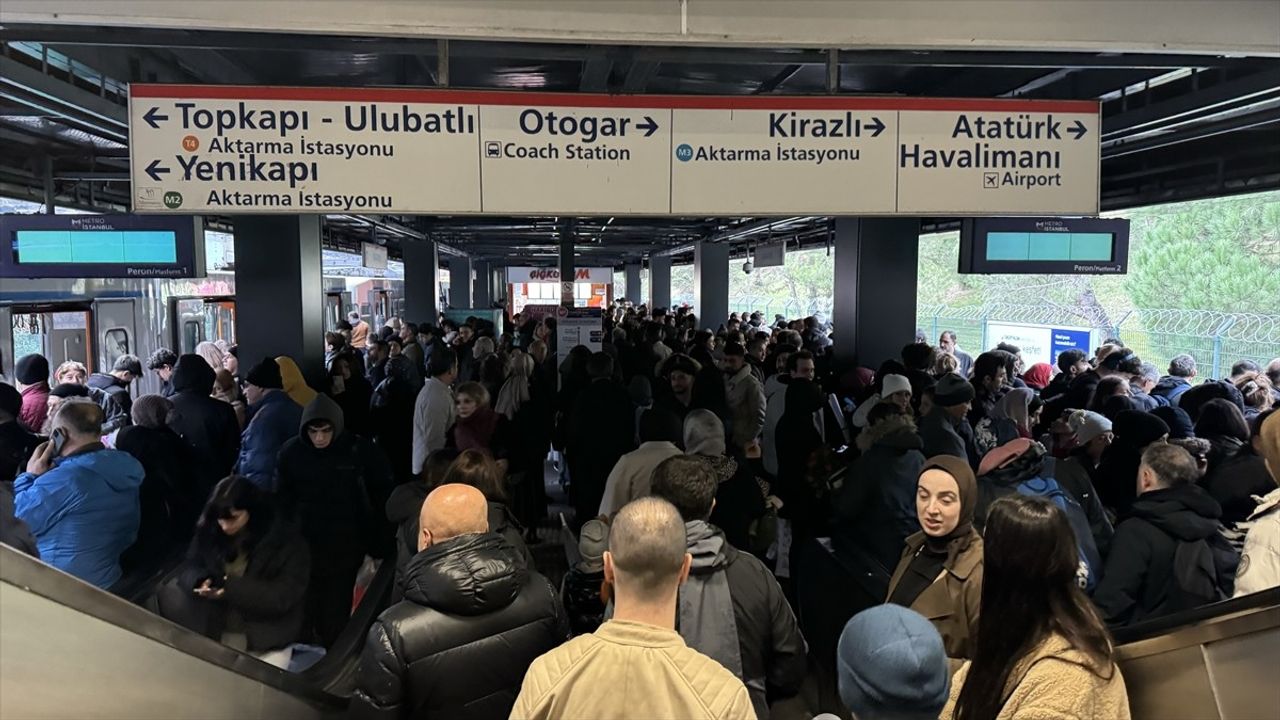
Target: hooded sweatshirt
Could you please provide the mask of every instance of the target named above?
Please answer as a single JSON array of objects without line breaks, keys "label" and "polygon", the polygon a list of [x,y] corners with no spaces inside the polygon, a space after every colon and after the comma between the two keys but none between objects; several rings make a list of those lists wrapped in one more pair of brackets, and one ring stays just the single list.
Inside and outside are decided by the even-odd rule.
[{"label": "hooded sweatshirt", "polygon": [[27,523],[36,539],[41,559],[48,564],[105,590],[121,578],[119,556],[135,541],[140,520],[138,494],[145,474],[142,465],[128,453],[103,448],[99,443],[53,461],[53,468],[38,477],[28,472],[19,475],[14,484],[16,516]]},{"label": "hooded sweatshirt", "polygon": [[193,451],[193,466],[203,495],[207,495],[214,485],[230,473],[236,461],[240,446],[241,431],[234,408],[228,403],[216,399],[210,396],[217,375],[199,355],[183,354],[177,361],[171,379],[174,392],[169,398],[175,410],[169,422],[170,428],[180,436]]},{"label": "hooded sweatshirt", "polygon": [[318,394],[308,386],[299,368],[294,360],[287,356],[280,356],[275,359],[280,371],[284,392],[296,403],[301,407],[306,407]]}]

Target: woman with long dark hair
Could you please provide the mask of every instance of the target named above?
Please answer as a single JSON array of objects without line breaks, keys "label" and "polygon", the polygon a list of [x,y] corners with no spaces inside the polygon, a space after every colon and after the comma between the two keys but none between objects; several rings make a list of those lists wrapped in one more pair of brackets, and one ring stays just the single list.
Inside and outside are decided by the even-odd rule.
[{"label": "woman with long dark hair", "polygon": [[953,678],[951,698],[941,717],[956,720],[1010,720],[1023,717],[1068,717],[1083,720],[1124,720],[1130,717],[1126,687],[1114,657],[1114,646],[1102,620],[1075,580],[1079,563],[1073,531],[1064,513],[1043,498],[1012,495],[993,504],[985,526],[984,574],[980,613],[993,621],[980,623],[972,647],[972,657]]},{"label": "woman with long dark hair", "polygon": [[232,475],[217,484],[203,510],[184,566],[175,585],[168,585],[159,598],[161,615],[238,650],[246,651],[264,661],[287,668],[291,655],[290,646],[302,637],[305,619],[305,602],[310,572],[310,556],[308,545],[294,525],[284,520],[275,510],[273,498],[242,476]]}]

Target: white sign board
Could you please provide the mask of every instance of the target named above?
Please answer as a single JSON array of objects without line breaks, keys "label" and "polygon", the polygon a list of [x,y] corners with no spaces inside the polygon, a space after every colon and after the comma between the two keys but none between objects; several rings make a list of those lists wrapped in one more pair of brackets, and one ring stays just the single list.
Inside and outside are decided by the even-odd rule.
[{"label": "white sign board", "polygon": [[603,339],[603,313],[600,307],[560,307],[557,311],[557,353],[559,361],[563,363],[568,357],[571,350],[578,345],[583,345],[593,353],[601,351]]},{"label": "white sign board", "polygon": [[362,263],[363,267],[373,269],[387,269],[388,265],[388,250],[385,246],[381,246],[373,243],[362,243]]},{"label": "white sign board", "polygon": [[1088,354],[1092,346],[1090,329],[1084,328],[1056,328],[1051,326],[994,322],[987,322],[986,327],[986,346],[992,348],[1001,343],[1008,343],[1019,347],[1026,368],[1038,363],[1045,363],[1056,366],[1057,356],[1065,349],[1082,349]]},{"label": "white sign board", "polygon": [[[506,267],[507,283],[548,282],[560,282],[560,269],[556,267]],[[612,284],[613,280],[613,268],[575,268],[575,282],[582,282]]]},{"label": "white sign board", "polygon": [[756,268],[773,267],[781,267],[785,265],[785,242],[778,242],[778,243],[756,246],[754,250],[754,256],[753,261]]},{"label": "white sign board", "polygon": [[377,88],[305,88],[156,85],[133,84],[130,99],[131,178],[136,212],[291,213],[353,212],[659,215],[745,214],[916,215],[1094,215],[1099,209],[1099,105],[1095,101],[973,100],[915,98],[630,96]]}]

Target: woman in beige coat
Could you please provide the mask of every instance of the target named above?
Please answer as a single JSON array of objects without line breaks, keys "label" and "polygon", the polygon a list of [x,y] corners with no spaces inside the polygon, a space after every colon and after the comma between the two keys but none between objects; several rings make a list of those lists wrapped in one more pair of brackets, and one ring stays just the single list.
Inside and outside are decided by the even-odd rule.
[{"label": "woman in beige coat", "polygon": [[954,659],[952,670],[959,666],[959,660],[969,659],[978,621],[983,580],[983,540],[971,526],[977,499],[976,478],[966,460],[950,456],[936,456],[926,461],[917,482],[916,508],[922,531],[909,536],[902,556],[890,581],[887,602],[909,607],[931,621],[942,637],[948,657]]},{"label": "woman in beige coat", "polygon": [[1112,641],[1096,610],[1075,581],[1079,562],[1074,535],[1066,516],[1053,504],[1039,497],[1011,496],[992,504],[985,528],[983,616],[999,620],[982,624],[972,641],[973,656],[954,677],[949,701],[940,717],[951,720],[1019,720],[1039,718],[1071,718],[1075,720],[1127,720],[1131,717],[1124,680],[1115,662]]}]

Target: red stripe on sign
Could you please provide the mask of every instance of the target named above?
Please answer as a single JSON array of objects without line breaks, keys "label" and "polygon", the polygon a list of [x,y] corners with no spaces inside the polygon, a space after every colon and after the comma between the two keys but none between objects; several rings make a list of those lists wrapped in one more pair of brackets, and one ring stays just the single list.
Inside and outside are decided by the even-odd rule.
[{"label": "red stripe on sign", "polygon": [[384,102],[520,106],[529,105],[586,108],[775,110],[873,110],[1043,112],[1096,114],[1100,109],[1098,101],[1080,100],[982,99],[848,96],[742,96],[616,95],[401,88],[357,88],[132,84],[129,93],[136,98],[234,100],[276,100],[354,102]]}]

